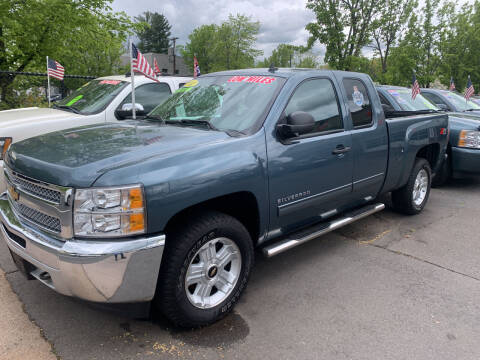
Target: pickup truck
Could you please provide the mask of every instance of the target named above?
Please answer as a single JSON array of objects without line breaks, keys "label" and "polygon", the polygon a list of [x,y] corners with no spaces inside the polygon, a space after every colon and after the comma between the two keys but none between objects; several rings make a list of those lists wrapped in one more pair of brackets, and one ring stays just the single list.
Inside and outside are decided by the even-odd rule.
[{"label": "pickup truck", "polygon": [[[53,108],[41,108],[35,107],[0,111],[0,193],[6,190],[3,174],[3,157],[10,144],[31,137],[72,127],[100,123],[117,122],[131,117],[131,76],[109,76],[95,79],[85,84],[64,99],[53,104]],[[158,83],[143,76],[135,76],[136,100],[137,115],[145,115],[183,85],[192,79],[187,77],[171,77],[161,76]]]},{"label": "pickup truck", "polygon": [[152,304],[177,326],[194,327],[212,323],[228,313],[244,291],[254,262],[254,248],[261,248],[266,256],[273,256],[383,209],[385,205],[376,198],[391,191],[394,207],[407,215],[421,212],[428,200],[432,174],[442,161],[447,145],[448,115],[435,113],[386,119],[378,95],[370,78],[365,74],[346,72],[271,68],[229,71],[203,75],[184,86],[142,120],[75,128],[28,139],[12,145],[7,152],[5,171],[9,189],[0,200],[0,230],[20,270],[62,294],[100,303],[137,303]]},{"label": "pickup truck", "polygon": [[[480,176],[480,113],[472,112],[448,112],[449,118],[449,142],[445,160],[433,180],[434,186],[440,186],[446,182],[451,178],[455,179],[476,177]],[[411,97],[411,90],[407,88],[392,86],[379,86],[377,89],[383,106],[386,106],[387,114],[405,115],[405,112],[437,112],[442,110],[431,102],[430,98],[423,92],[413,101]],[[461,103],[466,104],[464,98]]]}]

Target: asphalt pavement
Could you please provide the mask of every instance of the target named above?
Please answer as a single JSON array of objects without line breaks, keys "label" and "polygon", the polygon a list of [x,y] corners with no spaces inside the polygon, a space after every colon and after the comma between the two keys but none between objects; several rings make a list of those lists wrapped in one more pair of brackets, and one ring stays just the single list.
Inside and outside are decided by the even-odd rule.
[{"label": "asphalt pavement", "polygon": [[[55,355],[63,359],[310,359],[436,359],[480,359],[480,353],[480,209],[480,181],[457,181],[432,192],[426,210],[418,216],[400,216],[389,209],[270,259],[265,259],[258,252],[254,270],[246,292],[232,314],[215,325],[197,330],[177,330],[164,320],[146,321],[134,320],[91,308],[85,304],[57,294],[37,281],[27,281],[18,273],[6,254],[5,244],[0,243],[0,265],[29,318],[38,326]],[[0,296],[0,308],[13,298]],[[46,351],[43,344],[38,351]]]}]

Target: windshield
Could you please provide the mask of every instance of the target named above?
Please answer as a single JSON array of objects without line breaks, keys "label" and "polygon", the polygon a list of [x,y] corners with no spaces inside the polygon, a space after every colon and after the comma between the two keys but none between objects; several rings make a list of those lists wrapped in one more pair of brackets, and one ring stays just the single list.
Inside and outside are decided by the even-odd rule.
[{"label": "windshield", "polygon": [[480,110],[480,106],[476,104],[472,101],[467,101],[464,97],[459,94],[455,92],[443,90],[439,92],[442,94],[441,95],[446,98],[454,104],[458,111],[475,110]]},{"label": "windshield", "polygon": [[62,108],[73,108],[73,110],[82,114],[93,114],[102,111],[118,94],[125,86],[128,82],[117,80],[92,80],[76,90],[70,95],[64,99],[55,103],[56,107]]},{"label": "windshield", "polygon": [[414,101],[412,98],[412,94],[411,89],[387,89],[388,93],[393,97],[402,110],[407,111],[435,110],[439,110],[439,109],[419,93],[416,97]]},{"label": "windshield", "polygon": [[207,121],[210,128],[225,131],[231,130],[241,132],[246,132],[256,124],[274,99],[277,90],[283,83],[283,79],[275,77],[263,76],[206,76],[188,82],[163,103],[156,107],[148,116],[169,123],[187,124],[192,125],[196,121],[203,124]]}]

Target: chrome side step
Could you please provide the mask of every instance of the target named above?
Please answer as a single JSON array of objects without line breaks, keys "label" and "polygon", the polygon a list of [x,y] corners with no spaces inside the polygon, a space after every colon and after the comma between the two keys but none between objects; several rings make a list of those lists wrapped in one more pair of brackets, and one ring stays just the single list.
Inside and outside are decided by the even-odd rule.
[{"label": "chrome side step", "polygon": [[329,232],[333,231],[384,209],[385,205],[381,202],[376,204],[368,205],[347,213],[341,217],[328,222],[319,224],[288,236],[285,238],[277,242],[263,248],[263,252],[266,257],[271,257],[316,238]]}]

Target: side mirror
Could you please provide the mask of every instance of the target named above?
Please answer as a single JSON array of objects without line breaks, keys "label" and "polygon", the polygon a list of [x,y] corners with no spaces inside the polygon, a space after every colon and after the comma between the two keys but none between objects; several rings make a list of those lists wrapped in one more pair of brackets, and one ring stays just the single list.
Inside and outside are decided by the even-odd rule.
[{"label": "side mirror", "polygon": [[394,112],[395,110],[391,105],[387,104],[382,104],[382,108],[385,114]]},{"label": "side mirror", "polygon": [[435,104],[440,110],[444,110],[444,111],[448,110],[448,106],[445,104],[441,103],[439,104]]},{"label": "side mirror", "polygon": [[[115,110],[115,116],[120,120],[130,118],[134,115],[132,111],[133,107],[132,103],[126,103],[124,104],[123,104],[121,109],[119,109]],[[142,117],[146,115],[143,105],[138,103],[135,103],[136,115]]]},{"label": "side mirror", "polygon": [[315,121],[312,115],[306,112],[301,111],[297,111],[292,113],[287,116],[286,120],[286,124],[281,124],[277,125],[277,129],[283,138],[289,138],[299,136],[310,132],[314,129]]}]

